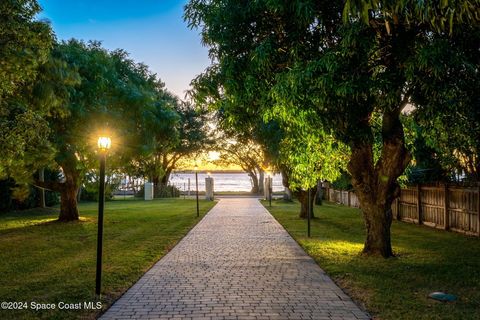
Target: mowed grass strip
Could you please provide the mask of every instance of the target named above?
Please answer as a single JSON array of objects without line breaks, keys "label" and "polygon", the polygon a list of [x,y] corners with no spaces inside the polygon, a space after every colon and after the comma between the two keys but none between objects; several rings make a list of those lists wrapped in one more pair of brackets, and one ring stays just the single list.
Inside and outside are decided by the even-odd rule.
[{"label": "mowed grass strip", "polygon": [[[0,310],[0,319],[94,319],[102,310],[46,310],[34,311],[30,309],[31,303],[80,303],[98,300],[94,297],[97,230],[97,203],[92,203],[80,203],[81,222],[61,223],[54,221],[59,213],[54,210],[33,210],[0,215],[0,301],[27,302],[29,310]],[[216,203],[208,201],[200,201],[200,218],[196,218],[196,207],[195,200],[187,199],[161,199],[152,201],[138,201],[132,200],[107,202],[105,206],[103,260],[102,295],[103,309],[105,309],[142,276],[151,266],[171,249],[203,216]]]},{"label": "mowed grass strip", "polygon": [[[299,206],[298,202],[290,203],[279,200],[273,202],[272,207],[268,207],[268,202],[264,202],[265,206],[297,241],[335,281],[342,288],[361,304],[377,319],[480,319],[480,239],[450,232],[394,221],[392,228],[392,244],[397,257],[389,259],[361,255],[365,234],[361,210],[328,203],[315,207],[315,214],[317,218],[312,221],[312,238],[306,238],[307,222],[298,218]],[[458,297],[458,301],[451,303],[437,302],[427,297],[430,292],[441,291],[453,294]]]}]

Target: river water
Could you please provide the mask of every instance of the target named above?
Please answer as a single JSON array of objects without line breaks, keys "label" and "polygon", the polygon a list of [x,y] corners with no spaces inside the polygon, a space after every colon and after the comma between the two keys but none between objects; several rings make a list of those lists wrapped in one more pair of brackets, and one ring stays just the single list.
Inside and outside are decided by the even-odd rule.
[{"label": "river water", "polygon": [[[224,192],[228,191],[233,192],[247,192],[251,191],[252,186],[250,178],[246,173],[240,172],[236,173],[210,173],[214,180],[214,192]],[[190,180],[190,190],[195,190],[195,173],[173,173],[170,178],[170,184],[173,184],[182,191],[185,190],[189,191],[189,178]],[[280,174],[275,174],[273,177],[272,191],[275,192],[283,191],[282,178]],[[205,191],[205,179],[207,174],[199,171],[198,176],[198,183],[199,191]]]}]

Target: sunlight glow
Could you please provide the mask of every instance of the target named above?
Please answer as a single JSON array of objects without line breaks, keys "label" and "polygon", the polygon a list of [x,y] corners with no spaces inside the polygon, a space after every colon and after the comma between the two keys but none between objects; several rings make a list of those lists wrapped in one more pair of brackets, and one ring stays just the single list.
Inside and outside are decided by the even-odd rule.
[{"label": "sunlight glow", "polygon": [[215,161],[220,159],[220,152],[214,151],[209,151],[208,154],[208,160],[211,161]]}]

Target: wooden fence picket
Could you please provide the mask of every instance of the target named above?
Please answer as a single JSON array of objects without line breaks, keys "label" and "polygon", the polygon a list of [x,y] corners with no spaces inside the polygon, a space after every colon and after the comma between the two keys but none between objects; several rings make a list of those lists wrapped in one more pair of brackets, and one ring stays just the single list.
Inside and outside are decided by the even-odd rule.
[{"label": "wooden fence picket", "polygon": [[[480,236],[480,186],[476,187],[462,187],[446,184],[442,186],[429,186],[425,185],[413,187],[408,187],[401,190],[400,195],[392,204],[392,214],[399,220],[414,223],[423,224],[430,227]],[[357,197],[353,191],[343,191],[327,188],[326,193],[327,200],[353,207],[360,207],[359,202]]]}]

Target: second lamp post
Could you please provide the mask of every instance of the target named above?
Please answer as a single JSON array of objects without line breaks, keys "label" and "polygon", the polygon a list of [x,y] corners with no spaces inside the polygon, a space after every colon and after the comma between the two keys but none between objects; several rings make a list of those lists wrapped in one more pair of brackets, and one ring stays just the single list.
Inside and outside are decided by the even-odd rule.
[{"label": "second lamp post", "polygon": [[197,217],[199,217],[199,202],[198,185],[198,167],[196,164],[194,169],[195,171],[196,189],[196,207]]},{"label": "second lamp post", "polygon": [[105,176],[106,158],[107,152],[111,146],[111,139],[108,137],[99,137],[98,141],[98,145],[100,156],[100,175],[99,188],[99,192],[98,219],[98,224],[97,247],[96,276],[96,287],[95,292],[98,297],[101,291],[101,284],[102,262],[103,233],[103,219],[104,213],[105,191]]}]

